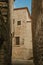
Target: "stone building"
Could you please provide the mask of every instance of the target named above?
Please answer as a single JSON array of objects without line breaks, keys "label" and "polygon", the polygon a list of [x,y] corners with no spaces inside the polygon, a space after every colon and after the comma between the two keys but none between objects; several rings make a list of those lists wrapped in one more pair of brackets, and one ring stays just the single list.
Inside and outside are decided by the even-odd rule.
[{"label": "stone building", "polygon": [[11,35],[10,24],[12,20],[11,17],[13,16],[10,14],[14,12],[12,12],[13,10],[13,3],[12,5],[13,1],[14,0],[0,0],[0,65],[10,65],[11,61],[11,52],[12,54],[11,47]]},{"label": "stone building", "polygon": [[32,34],[33,40],[33,52],[35,65],[43,65],[43,0],[33,0],[32,3],[32,30],[33,36]]},{"label": "stone building", "polygon": [[30,59],[28,58],[32,57],[32,36],[31,23],[32,19],[31,21],[31,17],[27,7],[23,7],[25,8],[18,8],[14,9],[13,14],[13,36],[12,49],[12,60],[15,59]]}]

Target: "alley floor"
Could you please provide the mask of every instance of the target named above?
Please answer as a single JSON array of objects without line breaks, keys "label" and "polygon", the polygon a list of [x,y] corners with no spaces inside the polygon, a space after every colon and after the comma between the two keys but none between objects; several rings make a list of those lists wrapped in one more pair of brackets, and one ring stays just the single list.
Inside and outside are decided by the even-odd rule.
[{"label": "alley floor", "polygon": [[14,60],[12,63],[12,65],[34,65],[33,60]]}]

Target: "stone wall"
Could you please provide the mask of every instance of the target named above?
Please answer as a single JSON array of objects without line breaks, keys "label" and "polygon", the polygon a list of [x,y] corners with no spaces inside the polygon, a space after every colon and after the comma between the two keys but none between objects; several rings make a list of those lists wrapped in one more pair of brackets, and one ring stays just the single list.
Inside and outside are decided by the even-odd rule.
[{"label": "stone wall", "polygon": [[[1,10],[0,19],[0,36],[2,36],[1,39],[3,40],[0,40],[0,45],[1,43],[0,49],[0,65],[10,65],[11,63],[11,51],[12,53],[11,48],[11,42],[10,38],[11,34],[10,27],[10,20],[11,22],[10,17],[11,16],[10,13],[11,15],[10,10],[13,10],[9,8],[11,8],[10,5],[10,3],[12,7],[11,1],[13,0],[0,0],[1,1],[0,4],[0,12]],[[1,41],[2,41],[3,42],[1,42]]]},{"label": "stone wall", "polygon": [[15,46],[17,47],[13,47],[12,56],[12,61],[14,61],[16,59],[21,59],[24,60],[22,59],[26,60],[31,58],[32,56],[33,58],[32,49],[28,49],[23,46]]},{"label": "stone wall", "polygon": [[[30,55],[32,55],[33,53],[31,53],[30,48],[32,50],[32,30],[31,30],[31,16],[30,15],[27,7],[24,7],[24,8],[16,8],[16,9],[14,9],[13,13],[14,15],[13,15],[13,31],[14,31],[14,35],[13,35],[14,40],[12,41],[12,61],[13,59],[29,59]],[[16,45],[16,37],[19,37],[20,39],[19,41],[20,41],[19,45]],[[17,23],[18,23],[18,21],[21,21],[21,24],[19,25]],[[18,52],[20,52],[18,53]],[[32,52],[33,52],[33,51]],[[30,53],[31,53],[31,54]]]},{"label": "stone wall", "polygon": [[[42,32],[43,28],[42,26],[43,25],[42,23],[43,19],[42,21],[43,17],[42,19],[43,15],[43,11],[42,13],[43,9],[42,4],[43,1],[41,0],[35,0],[37,1],[33,0],[32,5],[32,30],[33,36],[32,34],[33,40],[33,52],[35,65],[43,65],[43,60],[42,62],[43,58],[43,50],[42,52],[43,48],[43,33],[42,35],[43,31]],[[42,28],[41,29],[41,27],[42,27]],[[41,25],[41,24],[42,24],[42,25]]]}]

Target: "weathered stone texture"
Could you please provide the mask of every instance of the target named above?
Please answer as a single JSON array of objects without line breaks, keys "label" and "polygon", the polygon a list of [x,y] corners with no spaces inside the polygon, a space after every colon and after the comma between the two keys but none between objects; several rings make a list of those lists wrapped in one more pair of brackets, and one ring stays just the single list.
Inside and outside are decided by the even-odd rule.
[{"label": "weathered stone texture", "polygon": [[[24,7],[24,8],[17,8],[17,9],[14,9],[14,12],[13,13],[14,15],[13,15],[13,19],[15,20],[13,21],[14,23],[13,24],[14,37],[13,38],[14,38],[14,41],[12,42],[12,57],[15,57],[17,59],[18,58],[19,59],[20,58],[20,59],[29,59],[32,56],[33,56],[32,53],[31,54],[29,53],[30,52],[30,48],[32,50],[32,31],[31,31],[31,16],[30,15],[27,7]],[[16,37],[18,37],[19,36],[20,40],[19,40],[20,44],[19,45],[16,45]],[[21,21],[21,24],[20,25],[17,24],[18,23],[18,21]],[[18,53],[16,57],[16,53]],[[16,49],[18,49],[17,51]],[[19,55],[19,53],[21,54]],[[23,47],[21,48],[21,47]],[[13,49],[15,49],[13,50]],[[24,51],[26,51],[24,52]],[[18,52],[20,52],[18,53]],[[18,46],[18,47],[17,46]],[[26,49],[25,49],[26,48]],[[12,59],[13,59],[13,58]]]},{"label": "weathered stone texture", "polygon": [[[11,62],[11,52],[10,49],[11,51],[11,47],[10,44],[11,46],[10,39],[10,27],[9,16],[8,18],[9,14],[8,16],[9,12],[9,1],[7,0],[0,0],[0,39],[2,39],[4,40],[0,40],[0,46],[1,44],[0,49],[0,65],[9,65]],[[4,42],[1,42],[2,41]]]},{"label": "weathered stone texture", "polygon": [[[33,39],[33,52],[35,65],[43,65],[43,5],[42,7],[43,3],[42,5],[43,1],[43,0],[33,0],[32,5],[32,27]],[[42,25],[41,26],[41,24],[42,24]]]}]

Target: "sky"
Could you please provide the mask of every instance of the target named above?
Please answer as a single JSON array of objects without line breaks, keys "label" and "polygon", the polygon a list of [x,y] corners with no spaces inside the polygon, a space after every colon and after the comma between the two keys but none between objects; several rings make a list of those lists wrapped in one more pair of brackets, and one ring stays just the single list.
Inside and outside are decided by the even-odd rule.
[{"label": "sky", "polygon": [[15,0],[14,4],[14,8],[26,7],[28,7],[28,8],[30,12],[31,15],[31,6],[32,0]]}]

